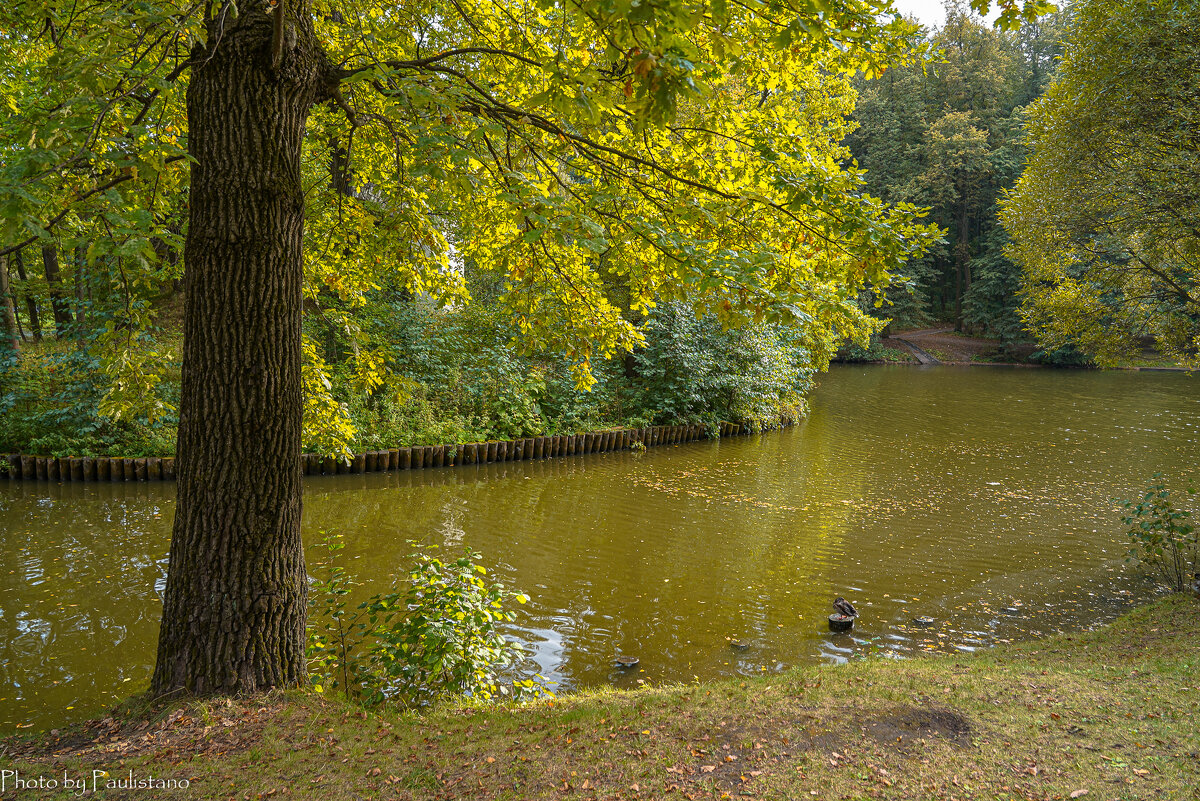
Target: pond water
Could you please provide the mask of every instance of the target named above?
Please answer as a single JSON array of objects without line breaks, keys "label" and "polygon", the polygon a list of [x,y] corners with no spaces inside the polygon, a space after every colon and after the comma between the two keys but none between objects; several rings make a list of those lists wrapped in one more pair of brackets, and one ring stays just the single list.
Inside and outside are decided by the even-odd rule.
[{"label": "pond water", "polygon": [[[811,399],[811,415],[799,426],[769,434],[627,452],[443,469],[307,479],[305,486],[305,535],[310,544],[321,530],[339,530],[347,541],[343,562],[371,594],[406,572],[411,540],[477,549],[494,576],[531,596],[510,633],[528,646],[540,670],[565,690],[586,685],[679,681],[781,670],[797,664],[933,649],[968,651],[998,642],[1096,624],[1153,593],[1152,583],[1124,561],[1127,545],[1112,497],[1134,497],[1154,472],[1194,477],[1200,432],[1200,397],[1193,378],[1184,374],[865,366],[833,368]],[[152,665],[175,490],[171,484],[66,485],[0,481],[0,730],[56,724],[93,715],[147,685]],[[830,634],[825,623],[836,594],[852,600],[862,615],[850,634]],[[615,669],[615,654],[639,656],[637,670]],[[916,617],[935,618],[928,628],[915,625]]]}]

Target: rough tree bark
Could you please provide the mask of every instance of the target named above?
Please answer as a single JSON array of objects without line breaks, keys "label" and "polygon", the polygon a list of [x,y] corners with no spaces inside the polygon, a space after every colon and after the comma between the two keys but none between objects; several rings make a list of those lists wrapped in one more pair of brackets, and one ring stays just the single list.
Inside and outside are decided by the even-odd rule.
[{"label": "rough tree bark", "polygon": [[182,391],[178,440],[176,513],[152,694],[157,695],[249,692],[299,683],[305,674],[304,633],[307,588],[301,541],[301,339],[303,203],[300,158],[307,114],[313,104],[329,95],[330,69],[314,35],[306,3],[290,0],[278,68],[272,69],[272,17],[260,8],[247,8],[222,31],[209,30],[209,47],[197,53],[187,96],[190,154],[193,160],[185,259],[186,294]]},{"label": "rough tree bark", "polygon": [[25,297],[32,338],[34,342],[40,342],[42,338],[39,313],[36,301],[33,296],[28,290],[28,277],[24,267],[23,250],[18,250],[13,256],[13,264],[16,268],[18,276],[25,286]]},{"label": "rough tree bark", "polygon": [[63,293],[58,254],[55,245],[47,245],[42,247],[42,254],[45,275],[47,282],[55,324],[56,335],[61,339],[68,335],[73,320],[68,302]]},{"label": "rough tree bark", "polygon": [[0,256],[0,306],[2,306],[2,316],[3,324],[2,333],[13,351],[19,350],[20,341],[13,300],[11,294],[8,267],[8,256]]}]

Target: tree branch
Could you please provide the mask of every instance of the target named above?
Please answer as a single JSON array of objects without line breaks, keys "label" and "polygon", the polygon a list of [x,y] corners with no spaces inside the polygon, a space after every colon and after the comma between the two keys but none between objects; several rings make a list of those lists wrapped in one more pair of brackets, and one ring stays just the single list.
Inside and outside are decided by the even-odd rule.
[{"label": "tree branch", "polygon": [[[88,191],[78,195],[69,202],[66,208],[42,225],[42,229],[47,233],[70,213],[72,205],[83,201],[92,196],[105,191],[133,179],[133,172],[124,172],[112,179]],[[19,243],[0,250],[0,258],[20,250],[38,240],[40,236],[34,235]],[[164,164],[171,163],[187,158],[187,155],[171,156],[164,160]]]}]

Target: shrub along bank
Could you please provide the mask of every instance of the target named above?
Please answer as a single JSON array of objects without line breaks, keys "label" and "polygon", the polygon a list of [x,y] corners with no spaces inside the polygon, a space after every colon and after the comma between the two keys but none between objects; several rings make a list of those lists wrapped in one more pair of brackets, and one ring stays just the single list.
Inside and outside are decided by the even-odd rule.
[{"label": "shrub along bank", "polygon": [[[375,345],[370,357],[314,327],[313,338],[323,344],[323,352],[309,355],[324,367],[307,386],[304,438],[305,451],[346,457],[386,449],[560,436],[618,428],[635,429],[668,425],[695,425],[715,434],[720,421],[739,421],[755,425],[803,415],[804,397],[812,383],[814,357],[798,333],[770,325],[724,331],[714,316],[697,320],[685,303],[663,302],[640,325],[647,344],[626,358],[592,363],[595,384],[585,391],[575,387],[568,362],[554,354],[524,352],[519,333],[502,314],[482,303],[448,311],[410,300],[378,304],[364,322]],[[165,329],[148,336],[138,347],[159,355],[141,384],[123,379],[90,340],[29,342],[18,354],[0,350],[0,451],[58,457],[169,457],[174,455],[180,378],[178,333]]]},{"label": "shrub along bank", "polygon": [[[26,778],[91,777],[99,769],[95,797],[134,797],[135,792],[105,791],[105,782],[153,778],[187,780],[190,787],[171,796],[192,799],[296,798],[527,799],[539,798],[972,799],[1193,799],[1200,772],[1200,602],[1177,594],[1127,615],[1100,630],[1033,641],[977,653],[808,667],[775,676],[618,692],[603,690],[516,706],[447,705],[421,715],[380,708],[369,710],[299,691],[244,699],[195,702],[154,710],[127,711],[88,725],[4,743],[0,755]],[[32,797],[13,792],[11,781],[2,798]],[[60,789],[37,797],[72,797]]]}]

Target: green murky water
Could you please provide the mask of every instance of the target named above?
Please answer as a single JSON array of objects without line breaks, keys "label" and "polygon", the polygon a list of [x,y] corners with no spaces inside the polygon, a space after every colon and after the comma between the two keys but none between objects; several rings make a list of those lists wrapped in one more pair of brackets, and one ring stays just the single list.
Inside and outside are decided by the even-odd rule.
[{"label": "green murky water", "polygon": [[[927,648],[966,650],[1105,620],[1153,591],[1140,572],[1124,565],[1126,545],[1110,497],[1134,495],[1153,471],[1195,475],[1200,434],[1200,393],[1193,377],[1175,374],[871,366],[834,368],[812,399],[812,415],[801,425],[782,432],[649,450],[415,472],[310,479],[305,487],[305,528],[309,542],[320,529],[337,529],[349,540],[344,559],[369,594],[406,569],[409,539],[474,547],[502,580],[532,596],[511,633],[528,645],[541,671],[568,688],[607,683],[660,682],[780,670],[799,663],[840,660],[879,651],[900,655]],[[173,505],[171,484],[56,485],[4,482],[0,492],[0,730],[83,718],[146,686],[151,670]],[[830,635],[824,622],[838,593],[853,601],[863,615],[851,634]],[[640,656],[640,670],[620,672],[611,661],[616,653]],[[936,618],[932,627],[915,626],[917,615]],[[731,649],[729,638],[749,642],[747,650]]]}]

